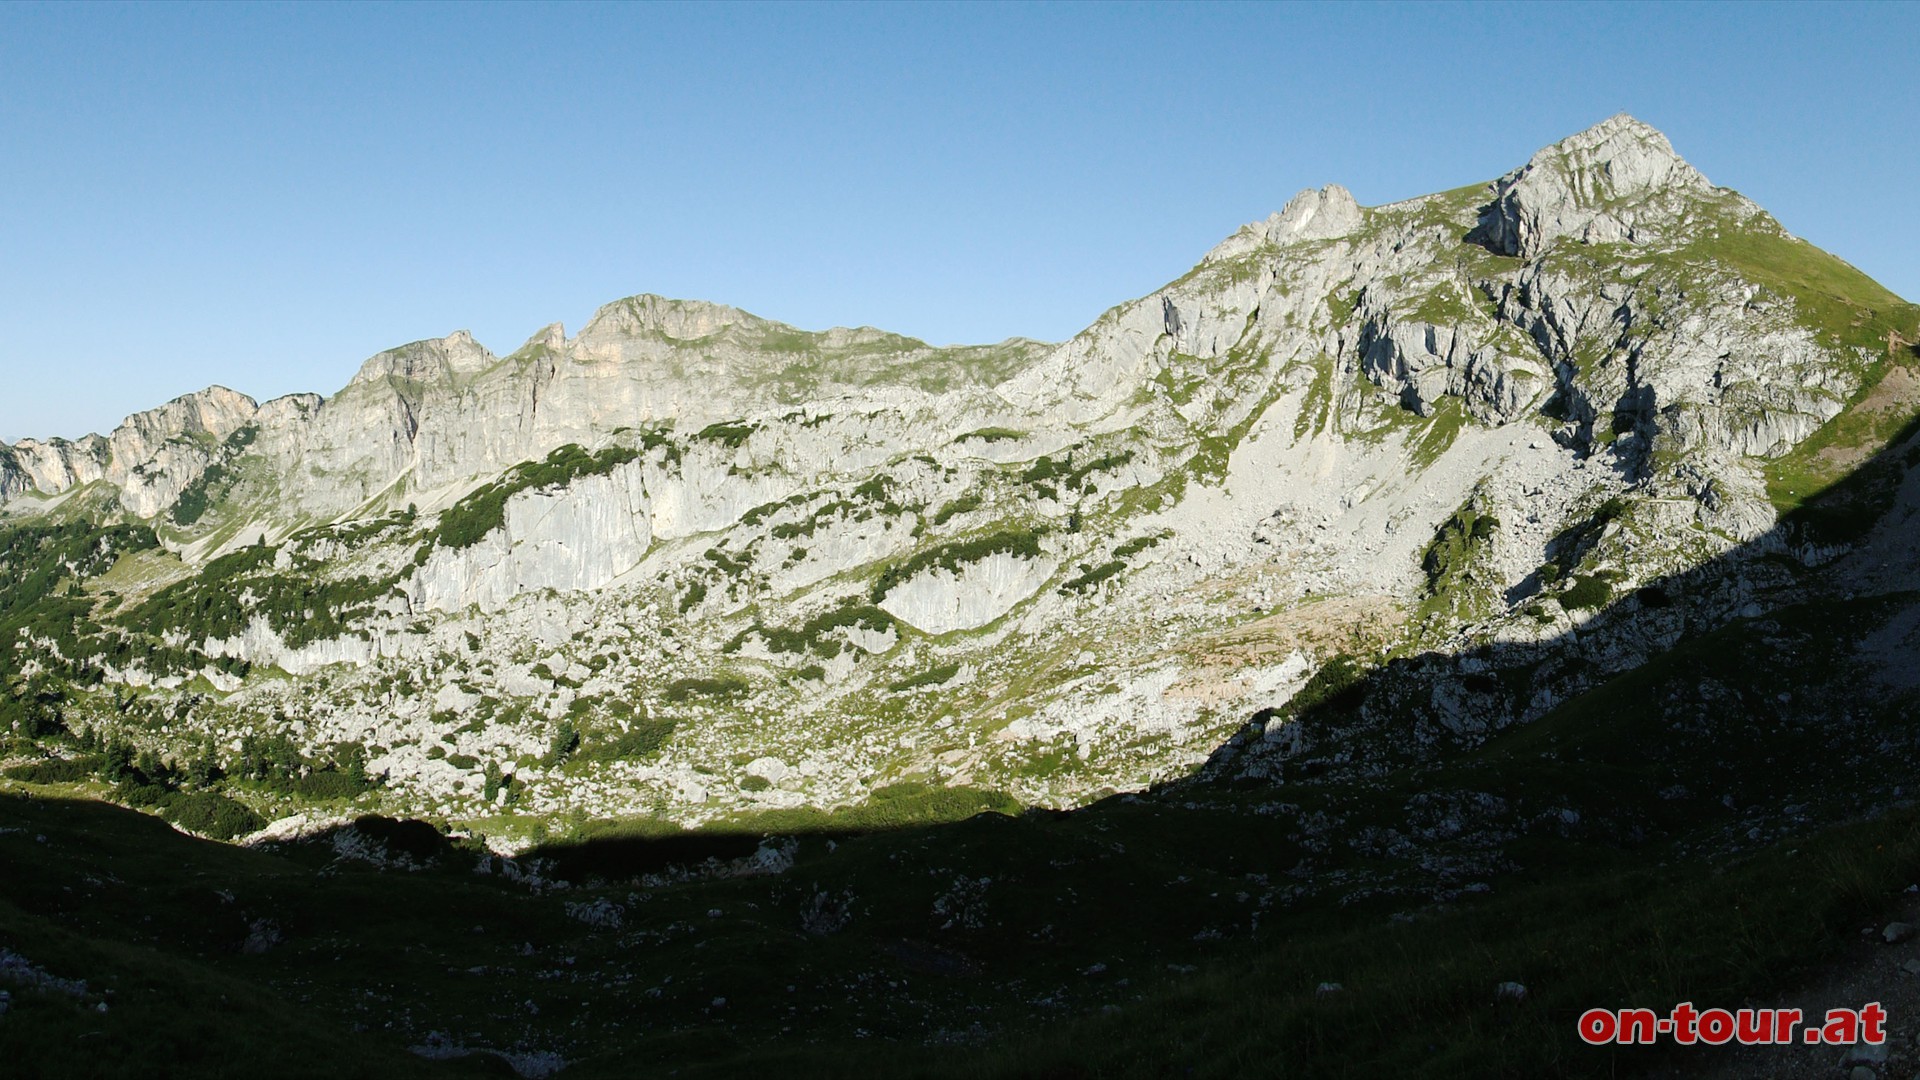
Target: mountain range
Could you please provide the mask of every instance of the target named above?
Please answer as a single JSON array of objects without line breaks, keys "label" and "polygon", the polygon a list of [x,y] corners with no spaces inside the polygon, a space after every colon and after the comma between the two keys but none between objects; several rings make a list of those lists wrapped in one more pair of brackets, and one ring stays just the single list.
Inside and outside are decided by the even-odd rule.
[{"label": "mountain range", "polygon": [[[422,820],[487,852],[494,873],[552,874],[557,843],[686,829],[779,833],[920,826],[988,811],[1130,814],[1135,804],[1255,790],[1245,819],[1282,817],[1292,884],[1262,886],[1268,903],[1454,902],[1527,862],[1526,836],[1645,845],[1684,807],[1731,815],[1688,849],[1726,859],[1778,839],[1792,822],[1874,819],[1903,796],[1891,774],[1839,801],[1733,802],[1735,766],[1691,739],[1753,739],[1726,721],[1825,725],[1796,782],[1826,784],[1905,744],[1920,623],[1920,567],[1914,561],[1920,311],[1687,164],[1656,129],[1621,115],[1553,145],[1491,182],[1371,208],[1337,185],[1307,190],[1223,240],[1177,281],[1110,310],[1070,341],[941,347],[871,328],[804,331],[716,304],[643,295],[608,303],[574,336],[554,324],[498,357],[463,332],[374,355],[338,393],[258,401],[217,386],[130,417],[109,435],[0,446],[0,677],[8,681],[9,777],[35,792],[102,794],[209,838],[367,854],[366,815]],[[793,848],[738,850],[721,878],[788,873]],[[1715,664],[1765,655],[1787,682],[1736,679]],[[971,902],[965,875],[932,905],[951,931]],[[806,901],[824,926],[846,915],[829,889]],[[1793,771],[1769,758],[1763,788]]]}]

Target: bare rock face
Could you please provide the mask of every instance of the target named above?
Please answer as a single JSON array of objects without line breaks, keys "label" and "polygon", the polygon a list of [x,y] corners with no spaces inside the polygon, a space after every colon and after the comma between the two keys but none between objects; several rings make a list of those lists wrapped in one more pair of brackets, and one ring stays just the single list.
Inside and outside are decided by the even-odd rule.
[{"label": "bare rock face", "polygon": [[605,306],[597,312],[581,336],[586,353],[617,352],[633,341],[660,338],[672,341],[696,341],[707,338],[735,325],[763,323],[759,319],[733,307],[701,301],[679,301],[651,295],[644,295]]},{"label": "bare rock face", "polygon": [[7,448],[0,456],[0,502],[29,493],[55,495],[103,478],[110,460],[110,449],[107,440],[97,435],[89,435],[77,441],[55,439],[45,442],[29,439]]},{"label": "bare rock face", "polygon": [[1643,242],[1653,238],[1685,197],[1711,188],[1707,179],[1675,153],[1664,134],[1628,116],[1620,115],[1536,153],[1528,163],[1494,183],[1495,200],[1483,215],[1480,228],[1489,247],[1503,254],[1532,259],[1557,240],[1568,238],[1584,243]]},{"label": "bare rock face", "polygon": [[361,385],[393,380],[420,383],[442,383],[478,373],[491,365],[495,358],[465,331],[458,331],[444,339],[418,342],[378,354],[364,363],[350,385]]},{"label": "bare rock face", "polygon": [[1486,423],[1503,423],[1519,418],[1527,407],[1538,405],[1551,384],[1538,361],[1499,339],[1493,327],[1474,323],[1450,324],[1399,320],[1389,311],[1373,312],[1360,329],[1361,369],[1377,384],[1397,390],[1407,407],[1420,415],[1432,416],[1437,402],[1446,395],[1460,399],[1470,414]]},{"label": "bare rock face", "polygon": [[216,459],[221,445],[242,428],[254,422],[259,410],[254,399],[222,387],[213,388],[180,398],[156,410],[133,415],[110,435],[107,479],[121,488],[121,504],[138,517],[153,517],[174,504],[186,488]]},{"label": "bare rock face", "polygon": [[921,574],[889,591],[879,607],[919,630],[935,635],[981,627],[999,618],[1039,589],[1051,576],[1057,564],[1046,560],[1027,558],[1002,553],[950,570],[937,568]]},{"label": "bare rock face", "polygon": [[508,501],[504,525],[472,547],[458,550],[438,549],[414,579],[416,602],[424,608],[455,611],[474,605],[486,611],[498,610],[524,591],[542,589],[573,591],[598,589],[640,562],[654,536],[642,468],[633,464],[558,492],[527,492]]},{"label": "bare rock face", "polygon": [[1317,190],[1309,189],[1293,197],[1282,210],[1268,219],[1265,224],[1266,239],[1271,243],[1285,244],[1297,241],[1335,239],[1349,235],[1361,225],[1363,218],[1361,209],[1350,192],[1341,185],[1331,184]]},{"label": "bare rock face", "polygon": [[151,518],[169,508],[220,454],[221,444],[257,419],[259,408],[252,398],[219,386],[178,398],[156,409],[131,415],[105,439],[93,434],[76,442],[23,440],[0,458],[0,504],[29,492],[54,495],[103,479],[118,488],[120,503],[136,517]]}]

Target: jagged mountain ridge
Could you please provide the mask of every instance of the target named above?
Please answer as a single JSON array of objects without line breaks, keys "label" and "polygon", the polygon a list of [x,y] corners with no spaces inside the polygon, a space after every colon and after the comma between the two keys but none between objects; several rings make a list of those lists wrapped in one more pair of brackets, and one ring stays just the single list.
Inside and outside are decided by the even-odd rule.
[{"label": "jagged mountain ridge", "polygon": [[[221,456],[214,444],[250,427],[258,434],[250,452],[271,461],[273,485],[309,518],[331,519],[361,508],[365,500],[403,481],[416,490],[472,481],[576,439],[599,440],[616,428],[672,421],[692,426],[810,400],[827,401],[863,390],[898,388],[898,392],[983,381],[1041,346],[1019,339],[992,346],[935,349],[915,340],[866,328],[808,333],[720,305],[639,295],[607,305],[570,341],[557,324],[544,328],[508,357],[495,357],[463,330],[442,339],[411,343],[376,355],[335,396],[293,395],[262,404],[220,386],[131,417],[108,437],[20,442],[0,464],[0,499],[59,495],[103,478],[117,488],[122,508],[140,519],[161,515]],[[303,470],[317,470],[304,483],[288,481]]]},{"label": "jagged mountain ridge", "polygon": [[[270,540],[271,564],[235,580],[266,594],[273,574],[368,582],[335,635],[302,632],[313,610],[251,609],[244,590],[216,625],[169,628],[191,655],[162,665],[134,659],[109,680],[172,698],[210,687],[187,726],[231,737],[279,714],[309,745],[365,741],[409,804],[453,817],[476,815],[475,764],[509,763],[531,809],[709,816],[743,805],[843,802],[901,776],[986,784],[1046,803],[1180,774],[1255,709],[1284,699],[1321,660],[1351,640],[1532,640],[1561,634],[1614,594],[1761,537],[1827,464],[1798,450],[1888,381],[1901,337],[1919,336],[1914,310],[1698,174],[1652,128],[1620,116],[1553,146],[1494,183],[1368,210],[1337,186],[1306,193],[1225,241],[1179,282],[1113,310],[1071,342],[938,351],[872,330],[806,335],[728,309],[642,297],[608,306],[573,340],[551,327],[503,359],[461,335],[381,353],[335,398],[252,402],[213,390],[134,418],[107,440],[21,445],[0,456],[0,489],[31,512],[104,481],[125,513],[152,520],[185,562],[145,554],[131,594],[190,587],[210,556]],[[630,730],[613,703],[677,725],[664,751],[584,770],[540,763],[556,724]],[[1777,548],[1807,562],[1829,555],[1818,537],[1779,535]],[[529,467],[566,443],[586,447],[576,458]],[[1880,428],[1838,440],[1868,447]]]}]

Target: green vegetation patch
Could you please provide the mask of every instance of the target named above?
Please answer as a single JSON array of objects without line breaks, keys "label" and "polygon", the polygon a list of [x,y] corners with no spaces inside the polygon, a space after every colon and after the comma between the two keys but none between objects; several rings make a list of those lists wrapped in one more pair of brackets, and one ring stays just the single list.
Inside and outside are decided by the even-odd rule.
[{"label": "green vegetation patch", "polygon": [[1364,290],[1357,290],[1349,294],[1329,293],[1326,299],[1328,309],[1335,326],[1342,326],[1351,322],[1363,299]]},{"label": "green vegetation patch", "polygon": [[104,764],[104,758],[98,754],[73,758],[54,758],[10,767],[4,772],[7,778],[31,784],[46,785],[79,783],[92,778]]},{"label": "green vegetation patch", "polygon": [[1592,515],[1564,530],[1547,544],[1549,560],[1541,569],[1543,579],[1550,583],[1564,580],[1581,566],[1603,537],[1608,526],[1626,515],[1627,505],[1620,497],[1610,497],[1598,507]]},{"label": "green vegetation patch", "polygon": [[156,643],[173,633],[184,634],[188,641],[233,638],[244,632],[256,616],[263,617],[290,648],[341,636],[356,623],[376,614],[379,601],[396,594],[400,575],[323,578],[323,564],[299,553],[290,554],[284,569],[279,566],[280,548],[257,543],[211,561],[198,575],[165,588],[115,619],[120,626],[146,635]]},{"label": "green vegetation patch", "polygon": [[1500,526],[1498,518],[1478,507],[1480,496],[1477,491],[1454,514],[1441,523],[1422,556],[1422,568],[1426,578],[1420,610],[1423,615],[1445,614],[1465,619],[1482,617],[1504,602],[1497,595],[1498,582],[1477,570]]},{"label": "green vegetation patch", "polygon": [[938,665],[891,685],[891,689],[897,692],[903,692],[926,688],[945,684],[957,675],[960,667],[958,662]]},{"label": "green vegetation patch", "polygon": [[832,810],[805,808],[766,811],[738,822],[737,826],[768,834],[787,834],[829,831],[838,832],[876,832],[957,821],[984,813],[1014,815],[1023,809],[1016,799],[999,792],[969,787],[942,787],[909,780],[874,789],[864,803]]},{"label": "green vegetation patch", "polygon": [[1038,533],[1032,529],[1010,528],[996,532],[927,549],[900,563],[887,567],[875,582],[870,595],[874,603],[880,603],[893,588],[924,572],[942,570],[957,573],[964,567],[998,554],[1008,554],[1027,559],[1037,559],[1041,553]]},{"label": "green vegetation patch", "polygon": [[1791,298],[1801,319],[1831,347],[1863,347],[1879,353],[1885,348],[1889,331],[1911,337],[1920,321],[1920,307],[1908,303],[1848,263],[1786,232],[1769,219],[1762,222],[1736,221],[1727,211],[1703,207],[1703,213],[1717,219],[1682,256],[1698,262],[1719,262],[1775,294]]},{"label": "green vegetation patch", "polygon": [[975,440],[987,443],[1016,440],[1026,437],[1026,432],[1003,427],[995,427],[989,426],[966,434],[959,437],[956,442]]},{"label": "green vegetation patch", "polygon": [[670,718],[652,719],[641,718],[634,721],[624,730],[595,735],[588,739],[580,752],[580,758],[596,761],[636,761],[651,757],[664,748],[676,729],[678,723]]},{"label": "green vegetation patch", "polygon": [[[99,680],[98,663],[110,662],[122,667],[136,655],[132,644],[95,622],[94,600],[85,593],[85,584],[110,570],[123,555],[158,549],[159,543],[152,529],[139,525],[99,526],[83,520],[0,527],[0,686],[33,657],[52,673],[90,684]],[[0,701],[0,720],[19,719],[24,703],[10,691]]]},{"label": "green vegetation patch", "polygon": [[301,530],[289,536],[287,542],[289,546],[301,546],[320,541],[332,541],[349,548],[360,547],[390,531],[410,529],[417,521],[417,509],[411,506],[403,510],[391,512],[383,516],[335,524],[323,525]]},{"label": "green vegetation patch", "polygon": [[1257,713],[1255,719],[1262,722],[1272,719],[1288,721],[1316,712],[1348,712],[1358,708],[1365,697],[1367,677],[1373,668],[1356,655],[1341,653],[1332,657],[1320,666],[1300,689],[1281,707]]},{"label": "green vegetation patch", "polygon": [[1464,405],[1459,399],[1449,395],[1441,397],[1433,406],[1434,414],[1410,444],[1410,452],[1414,464],[1423,469],[1432,465],[1449,449],[1466,425],[1468,416]]},{"label": "green vegetation patch", "polygon": [[776,539],[786,541],[808,538],[814,535],[820,526],[832,518],[857,510],[857,504],[849,500],[833,498],[816,508],[803,520],[782,523],[772,527],[769,534]]},{"label": "green vegetation patch", "polygon": [[677,727],[676,719],[650,717],[644,709],[625,699],[582,695],[573,701],[549,752],[550,760],[574,759],[593,762],[636,761],[651,757],[665,747]]},{"label": "green vegetation patch", "polygon": [[228,840],[252,833],[264,827],[266,823],[261,816],[245,805],[216,792],[209,791],[175,792],[161,805],[161,815],[170,822],[192,832],[215,839]]},{"label": "green vegetation patch", "polygon": [[1320,356],[1312,364],[1313,375],[1303,396],[1301,406],[1294,423],[1294,438],[1298,441],[1324,430],[1331,422],[1333,399],[1332,393],[1334,362],[1330,357]]},{"label": "green vegetation patch", "polygon": [[1894,350],[1885,364],[1879,365],[1869,385],[1843,411],[1792,450],[1764,467],[1769,498],[1787,523],[1804,538],[1821,543],[1844,543],[1859,539],[1890,508],[1907,473],[1920,458],[1908,445],[1920,432],[1920,357],[1911,346]]},{"label": "green vegetation patch", "polygon": [[955,517],[979,509],[983,502],[982,496],[977,492],[970,491],[946,503],[937,510],[930,521],[934,527],[942,526]]},{"label": "green vegetation patch", "polygon": [[664,699],[671,703],[684,703],[699,698],[727,700],[743,696],[750,691],[750,685],[745,678],[737,675],[724,674],[710,677],[685,677],[674,680],[668,684],[663,693]]},{"label": "green vegetation patch", "polygon": [[1034,488],[1044,494],[1062,489],[1079,492],[1085,489],[1087,480],[1094,473],[1119,469],[1135,458],[1135,451],[1130,448],[1108,453],[1076,465],[1071,451],[1061,460],[1044,454],[1025,468],[1019,476],[1021,482]]},{"label": "green vegetation patch", "polygon": [[1559,595],[1559,603],[1568,611],[1585,610],[1596,610],[1603,607],[1611,600],[1613,593],[1612,585],[1607,577],[1598,575],[1574,575],[1572,585]]},{"label": "green vegetation patch", "polygon": [[846,638],[834,631],[857,628],[880,634],[898,630],[898,621],[884,610],[855,599],[849,599],[838,606],[813,616],[797,629],[770,627],[756,624],[735,637],[726,647],[728,651],[736,651],[749,636],[759,635],[771,652],[786,654],[811,654],[827,658],[838,656],[848,645]]},{"label": "green vegetation patch", "polygon": [[676,605],[679,614],[685,615],[706,598],[707,590],[706,582],[696,579],[689,583],[685,591],[679,599]]},{"label": "green vegetation patch", "polygon": [[1064,583],[1060,588],[1062,593],[1083,592],[1090,591],[1125,570],[1127,563],[1116,559],[1095,567],[1082,563],[1082,573]]},{"label": "green vegetation patch", "polygon": [[781,509],[804,504],[811,497],[807,494],[803,493],[791,496],[786,499],[760,505],[748,511],[741,519],[741,524],[747,526],[756,526]]},{"label": "green vegetation patch", "polygon": [[714,442],[731,449],[736,449],[744,444],[759,428],[752,423],[723,421],[711,424],[696,434],[695,438],[703,441]]},{"label": "green vegetation patch", "polygon": [[1501,526],[1497,516],[1474,509],[1470,501],[1441,524],[1423,556],[1422,567],[1427,577],[1427,591],[1430,596],[1442,594],[1465,574],[1479,551],[1494,535]]},{"label": "green vegetation patch", "polygon": [[1484,322],[1491,318],[1486,299],[1464,282],[1456,279],[1447,279],[1425,294],[1411,298],[1412,306],[1406,313],[1411,320],[1442,326],[1452,326],[1475,321]]},{"label": "green vegetation patch", "polygon": [[716,545],[703,553],[703,559],[714,564],[721,574],[730,579],[739,580],[749,572],[752,566],[751,559],[745,556],[737,557],[729,555],[722,547]]}]

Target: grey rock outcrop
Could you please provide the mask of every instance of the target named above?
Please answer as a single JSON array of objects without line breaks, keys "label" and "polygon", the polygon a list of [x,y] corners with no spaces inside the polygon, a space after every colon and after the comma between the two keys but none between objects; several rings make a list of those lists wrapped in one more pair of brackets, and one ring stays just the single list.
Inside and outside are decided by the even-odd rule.
[{"label": "grey rock outcrop", "polygon": [[1551,384],[1537,357],[1513,348],[1514,342],[1497,334],[1495,326],[1471,322],[1444,324],[1398,319],[1389,311],[1373,311],[1361,327],[1359,345],[1361,370],[1377,384],[1397,392],[1410,410],[1430,417],[1442,396],[1459,397],[1470,414],[1485,423],[1504,423],[1518,418],[1527,407],[1537,405]]},{"label": "grey rock outcrop", "polygon": [[1536,153],[1528,163],[1494,183],[1495,199],[1481,219],[1486,244],[1500,253],[1532,259],[1556,241],[1567,237],[1584,243],[1645,242],[1663,231],[1688,196],[1711,189],[1707,179],[1675,153],[1664,135],[1632,117],[1620,115]]},{"label": "grey rock outcrop", "polygon": [[[0,503],[30,493],[52,496],[104,479],[117,488],[120,504],[137,517],[152,517],[169,508],[221,453],[221,443],[259,418],[261,408],[248,396],[217,386],[178,398],[158,408],[130,416],[108,436],[89,435],[79,440],[23,440],[0,459]],[[276,406],[276,419],[295,399],[286,399]]]},{"label": "grey rock outcrop", "polygon": [[1304,190],[1290,199],[1282,209],[1263,221],[1248,224],[1212,250],[1203,261],[1220,261],[1251,253],[1266,245],[1285,245],[1303,241],[1338,239],[1350,235],[1364,224],[1364,212],[1350,192],[1341,185],[1331,184],[1321,188]]}]

